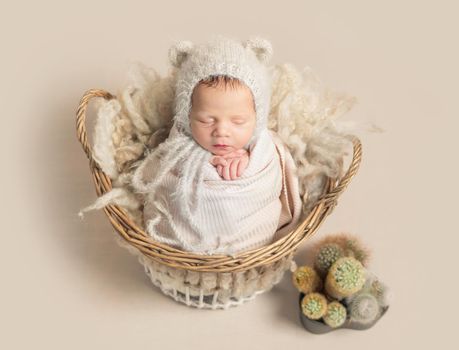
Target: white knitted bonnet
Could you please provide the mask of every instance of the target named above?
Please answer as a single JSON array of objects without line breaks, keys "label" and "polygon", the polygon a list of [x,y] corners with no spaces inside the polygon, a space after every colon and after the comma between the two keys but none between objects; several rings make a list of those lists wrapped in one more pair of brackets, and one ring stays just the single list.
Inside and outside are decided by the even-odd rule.
[{"label": "white knitted bonnet", "polygon": [[242,42],[235,39],[219,36],[213,36],[207,43],[196,45],[189,41],[181,41],[174,44],[169,50],[169,58],[172,65],[178,69],[175,94],[174,113],[174,120],[177,130],[191,137],[189,115],[191,108],[191,98],[193,90],[199,81],[214,75],[226,75],[240,80],[251,90],[254,100],[257,120],[255,131],[249,143],[257,138],[261,130],[266,129],[269,111],[271,90],[270,89],[271,84],[266,65],[269,61],[273,52],[271,44],[268,40],[258,37],[253,37]]}]

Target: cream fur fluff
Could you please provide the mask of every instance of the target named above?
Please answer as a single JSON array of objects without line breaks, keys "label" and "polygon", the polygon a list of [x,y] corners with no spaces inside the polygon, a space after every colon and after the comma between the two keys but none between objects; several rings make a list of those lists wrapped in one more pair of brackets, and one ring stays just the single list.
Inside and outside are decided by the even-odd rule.
[{"label": "cream fur fluff", "polygon": [[[307,215],[322,191],[327,176],[335,178],[342,175],[343,169],[342,159],[348,152],[350,145],[348,134],[357,132],[358,125],[342,122],[336,119],[352,108],[355,102],[355,98],[333,93],[324,87],[308,66],[301,71],[289,64],[277,64],[269,67],[268,71],[272,82],[270,108],[268,119],[268,128],[277,133],[292,155],[298,171],[300,193],[303,199],[303,218]],[[142,226],[141,197],[135,194],[130,184],[132,175],[137,167],[167,136],[172,126],[174,89],[177,72],[175,67],[163,78],[153,69],[137,63],[130,69],[127,87],[119,92],[117,100],[100,102],[94,138],[94,156],[103,171],[112,176],[114,190],[101,197],[93,205],[82,210],[80,214],[87,210],[98,209],[110,203],[121,205],[137,223]],[[106,127],[107,123],[111,123],[114,127]]]}]

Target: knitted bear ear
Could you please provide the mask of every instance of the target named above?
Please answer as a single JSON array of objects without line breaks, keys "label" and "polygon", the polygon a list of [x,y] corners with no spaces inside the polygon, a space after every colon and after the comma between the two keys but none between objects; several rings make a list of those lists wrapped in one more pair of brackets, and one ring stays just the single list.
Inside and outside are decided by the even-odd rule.
[{"label": "knitted bear ear", "polygon": [[252,37],[242,43],[244,47],[253,51],[258,59],[262,63],[267,64],[271,58],[273,53],[273,49],[271,43],[266,39],[259,37]]},{"label": "knitted bear ear", "polygon": [[182,63],[186,60],[194,46],[194,44],[190,41],[179,41],[174,44],[169,50],[169,59],[172,65],[178,68],[182,65]]}]

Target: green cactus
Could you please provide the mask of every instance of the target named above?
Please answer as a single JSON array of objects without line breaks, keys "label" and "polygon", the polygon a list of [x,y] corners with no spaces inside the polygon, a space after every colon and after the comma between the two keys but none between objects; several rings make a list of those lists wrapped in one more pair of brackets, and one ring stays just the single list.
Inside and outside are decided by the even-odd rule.
[{"label": "green cactus", "polygon": [[365,270],[363,266],[359,261],[352,257],[342,257],[335,262],[331,267],[326,277],[325,284],[325,291],[332,297],[340,300],[357,292],[365,285]]},{"label": "green cactus", "polygon": [[[350,256],[355,258],[361,262],[363,266],[367,267],[370,257],[370,249],[363,244],[358,236],[352,234],[346,233],[339,233],[335,234],[329,235],[323,238],[313,245],[312,254],[316,261],[322,248],[328,246],[332,245],[340,247],[341,252],[341,256]],[[322,271],[317,265],[318,272],[321,273]]]},{"label": "green cactus", "polygon": [[305,295],[302,300],[301,306],[303,314],[310,319],[315,320],[319,319],[324,316],[327,310],[327,300],[325,296],[320,293],[314,292]]},{"label": "green cactus", "polygon": [[324,322],[331,327],[334,328],[341,327],[339,326],[343,325],[346,320],[347,316],[347,311],[344,305],[337,301],[332,301],[332,302],[328,304],[326,313],[323,317]]},{"label": "green cactus", "polygon": [[314,265],[317,270],[322,276],[326,276],[327,273],[331,266],[340,258],[344,256],[343,249],[337,244],[331,243],[324,245],[319,249],[315,258]]},{"label": "green cactus", "polygon": [[298,290],[306,294],[312,292],[319,291],[322,287],[322,281],[318,274],[312,267],[308,266],[302,266],[295,270],[292,276],[293,283]]},{"label": "green cactus", "polygon": [[360,293],[353,298],[349,305],[349,313],[351,321],[355,321],[364,324],[368,324],[374,321],[378,316],[380,312],[380,307],[377,300],[375,296],[369,293]]}]

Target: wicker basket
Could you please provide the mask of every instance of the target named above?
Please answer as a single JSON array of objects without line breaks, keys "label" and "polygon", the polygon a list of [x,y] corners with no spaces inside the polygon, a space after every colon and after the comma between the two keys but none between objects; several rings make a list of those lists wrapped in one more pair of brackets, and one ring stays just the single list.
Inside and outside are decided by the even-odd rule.
[{"label": "wicker basket", "polygon": [[[116,205],[108,205],[103,209],[119,235],[117,241],[137,256],[154,285],[158,286],[165,294],[186,305],[201,308],[219,309],[240,304],[271,288],[280,281],[285,271],[289,269],[295,252],[299,245],[315,233],[319,226],[335,207],[339,196],[345,189],[357,171],[361,161],[361,142],[353,135],[353,157],[348,169],[341,179],[328,179],[324,193],[304,220],[300,222],[296,229],[284,237],[267,246],[242,253],[233,257],[224,255],[199,255],[182,251],[154,241],[150,236],[134,223],[125,210]],[[76,121],[77,135],[89,160],[97,195],[100,196],[112,189],[111,180],[100,168],[92,157],[92,151],[87,139],[85,124],[87,106],[92,97],[102,97],[108,100],[116,97],[103,90],[92,89],[85,93],[79,104]]]}]

